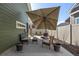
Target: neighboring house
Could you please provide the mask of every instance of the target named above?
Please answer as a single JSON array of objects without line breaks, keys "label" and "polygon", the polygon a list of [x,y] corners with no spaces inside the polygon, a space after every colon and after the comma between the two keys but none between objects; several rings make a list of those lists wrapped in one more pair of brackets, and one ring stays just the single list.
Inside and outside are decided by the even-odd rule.
[{"label": "neighboring house", "polygon": [[17,43],[19,37],[18,36],[20,33],[25,32],[23,31],[27,29],[26,23],[29,23],[27,13],[26,15],[26,11],[29,11],[31,9],[30,6],[31,8],[30,4],[26,3],[25,4],[23,3],[18,3],[20,4],[16,3],[12,4],[6,3],[8,4],[2,3],[0,5],[0,53],[1,53],[7,49],[12,46],[16,43]]},{"label": "neighboring house", "polygon": [[58,36],[59,40],[61,40],[67,42],[69,44],[70,44],[74,45],[79,46],[79,3],[77,3],[72,6],[72,7],[69,11],[70,16],[67,20],[66,19],[64,23],[58,25]]},{"label": "neighboring house", "polygon": [[65,22],[67,25],[70,24],[70,18],[70,17],[66,19],[68,20],[65,20]]},{"label": "neighboring house", "polygon": [[70,24],[79,24],[79,3],[76,3],[76,5],[75,3],[69,11],[70,17]]},{"label": "neighboring house", "polygon": [[69,24],[64,23],[60,23],[58,26],[58,27],[67,25]]},{"label": "neighboring house", "polygon": [[70,17],[71,30],[72,34],[71,33],[72,41],[73,46],[74,45],[78,45],[79,47],[79,35],[78,37],[79,33],[79,3],[75,3],[69,11]]},{"label": "neighboring house", "polygon": [[66,19],[65,22],[59,24],[58,27],[61,26],[65,26],[70,24],[70,17]]}]

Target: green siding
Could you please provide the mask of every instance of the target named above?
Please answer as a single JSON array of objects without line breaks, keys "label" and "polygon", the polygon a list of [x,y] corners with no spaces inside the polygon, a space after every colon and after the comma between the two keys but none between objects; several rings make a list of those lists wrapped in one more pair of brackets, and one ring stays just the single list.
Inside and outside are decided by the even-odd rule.
[{"label": "green siding", "polygon": [[16,29],[16,20],[18,20],[24,23],[28,22],[27,21],[27,17],[25,13],[27,10],[27,5],[25,4],[0,4],[0,53],[1,53],[7,49],[12,46],[17,42],[18,42],[18,34],[24,31],[22,30]]}]

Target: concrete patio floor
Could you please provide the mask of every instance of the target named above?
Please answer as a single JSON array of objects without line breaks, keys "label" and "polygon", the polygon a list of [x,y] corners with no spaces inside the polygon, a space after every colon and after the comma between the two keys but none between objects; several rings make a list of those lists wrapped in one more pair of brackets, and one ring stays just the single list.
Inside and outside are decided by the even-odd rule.
[{"label": "concrete patio floor", "polygon": [[50,50],[49,49],[47,46],[44,46],[42,49],[41,40],[39,40],[38,44],[36,43],[32,43],[30,40],[30,43],[28,45],[26,44],[23,45],[23,51],[19,52],[16,51],[16,47],[15,46],[7,50],[3,53],[2,52],[1,56],[73,56],[73,54],[72,54],[62,47],[61,48],[60,52],[56,52],[52,49],[54,48],[52,46]]}]

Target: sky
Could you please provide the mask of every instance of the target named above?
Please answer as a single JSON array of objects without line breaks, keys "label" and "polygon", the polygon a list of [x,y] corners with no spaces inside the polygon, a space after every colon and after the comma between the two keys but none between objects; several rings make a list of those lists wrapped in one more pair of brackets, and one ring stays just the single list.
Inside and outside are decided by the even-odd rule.
[{"label": "sky", "polygon": [[68,10],[69,11],[70,10],[74,3],[31,3],[32,10],[35,10],[43,8],[48,8],[53,7],[60,6],[59,18],[58,19],[58,24],[63,23],[69,16]]}]

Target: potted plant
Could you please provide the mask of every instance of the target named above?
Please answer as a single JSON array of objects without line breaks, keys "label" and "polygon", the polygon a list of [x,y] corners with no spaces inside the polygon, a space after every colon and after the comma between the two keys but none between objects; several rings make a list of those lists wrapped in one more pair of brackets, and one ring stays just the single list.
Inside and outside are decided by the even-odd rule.
[{"label": "potted plant", "polygon": [[54,43],[54,51],[59,52],[60,50],[60,48],[61,44],[59,43]]},{"label": "potted plant", "polygon": [[22,51],[23,47],[23,44],[21,43],[16,43],[16,50],[18,51]]}]

